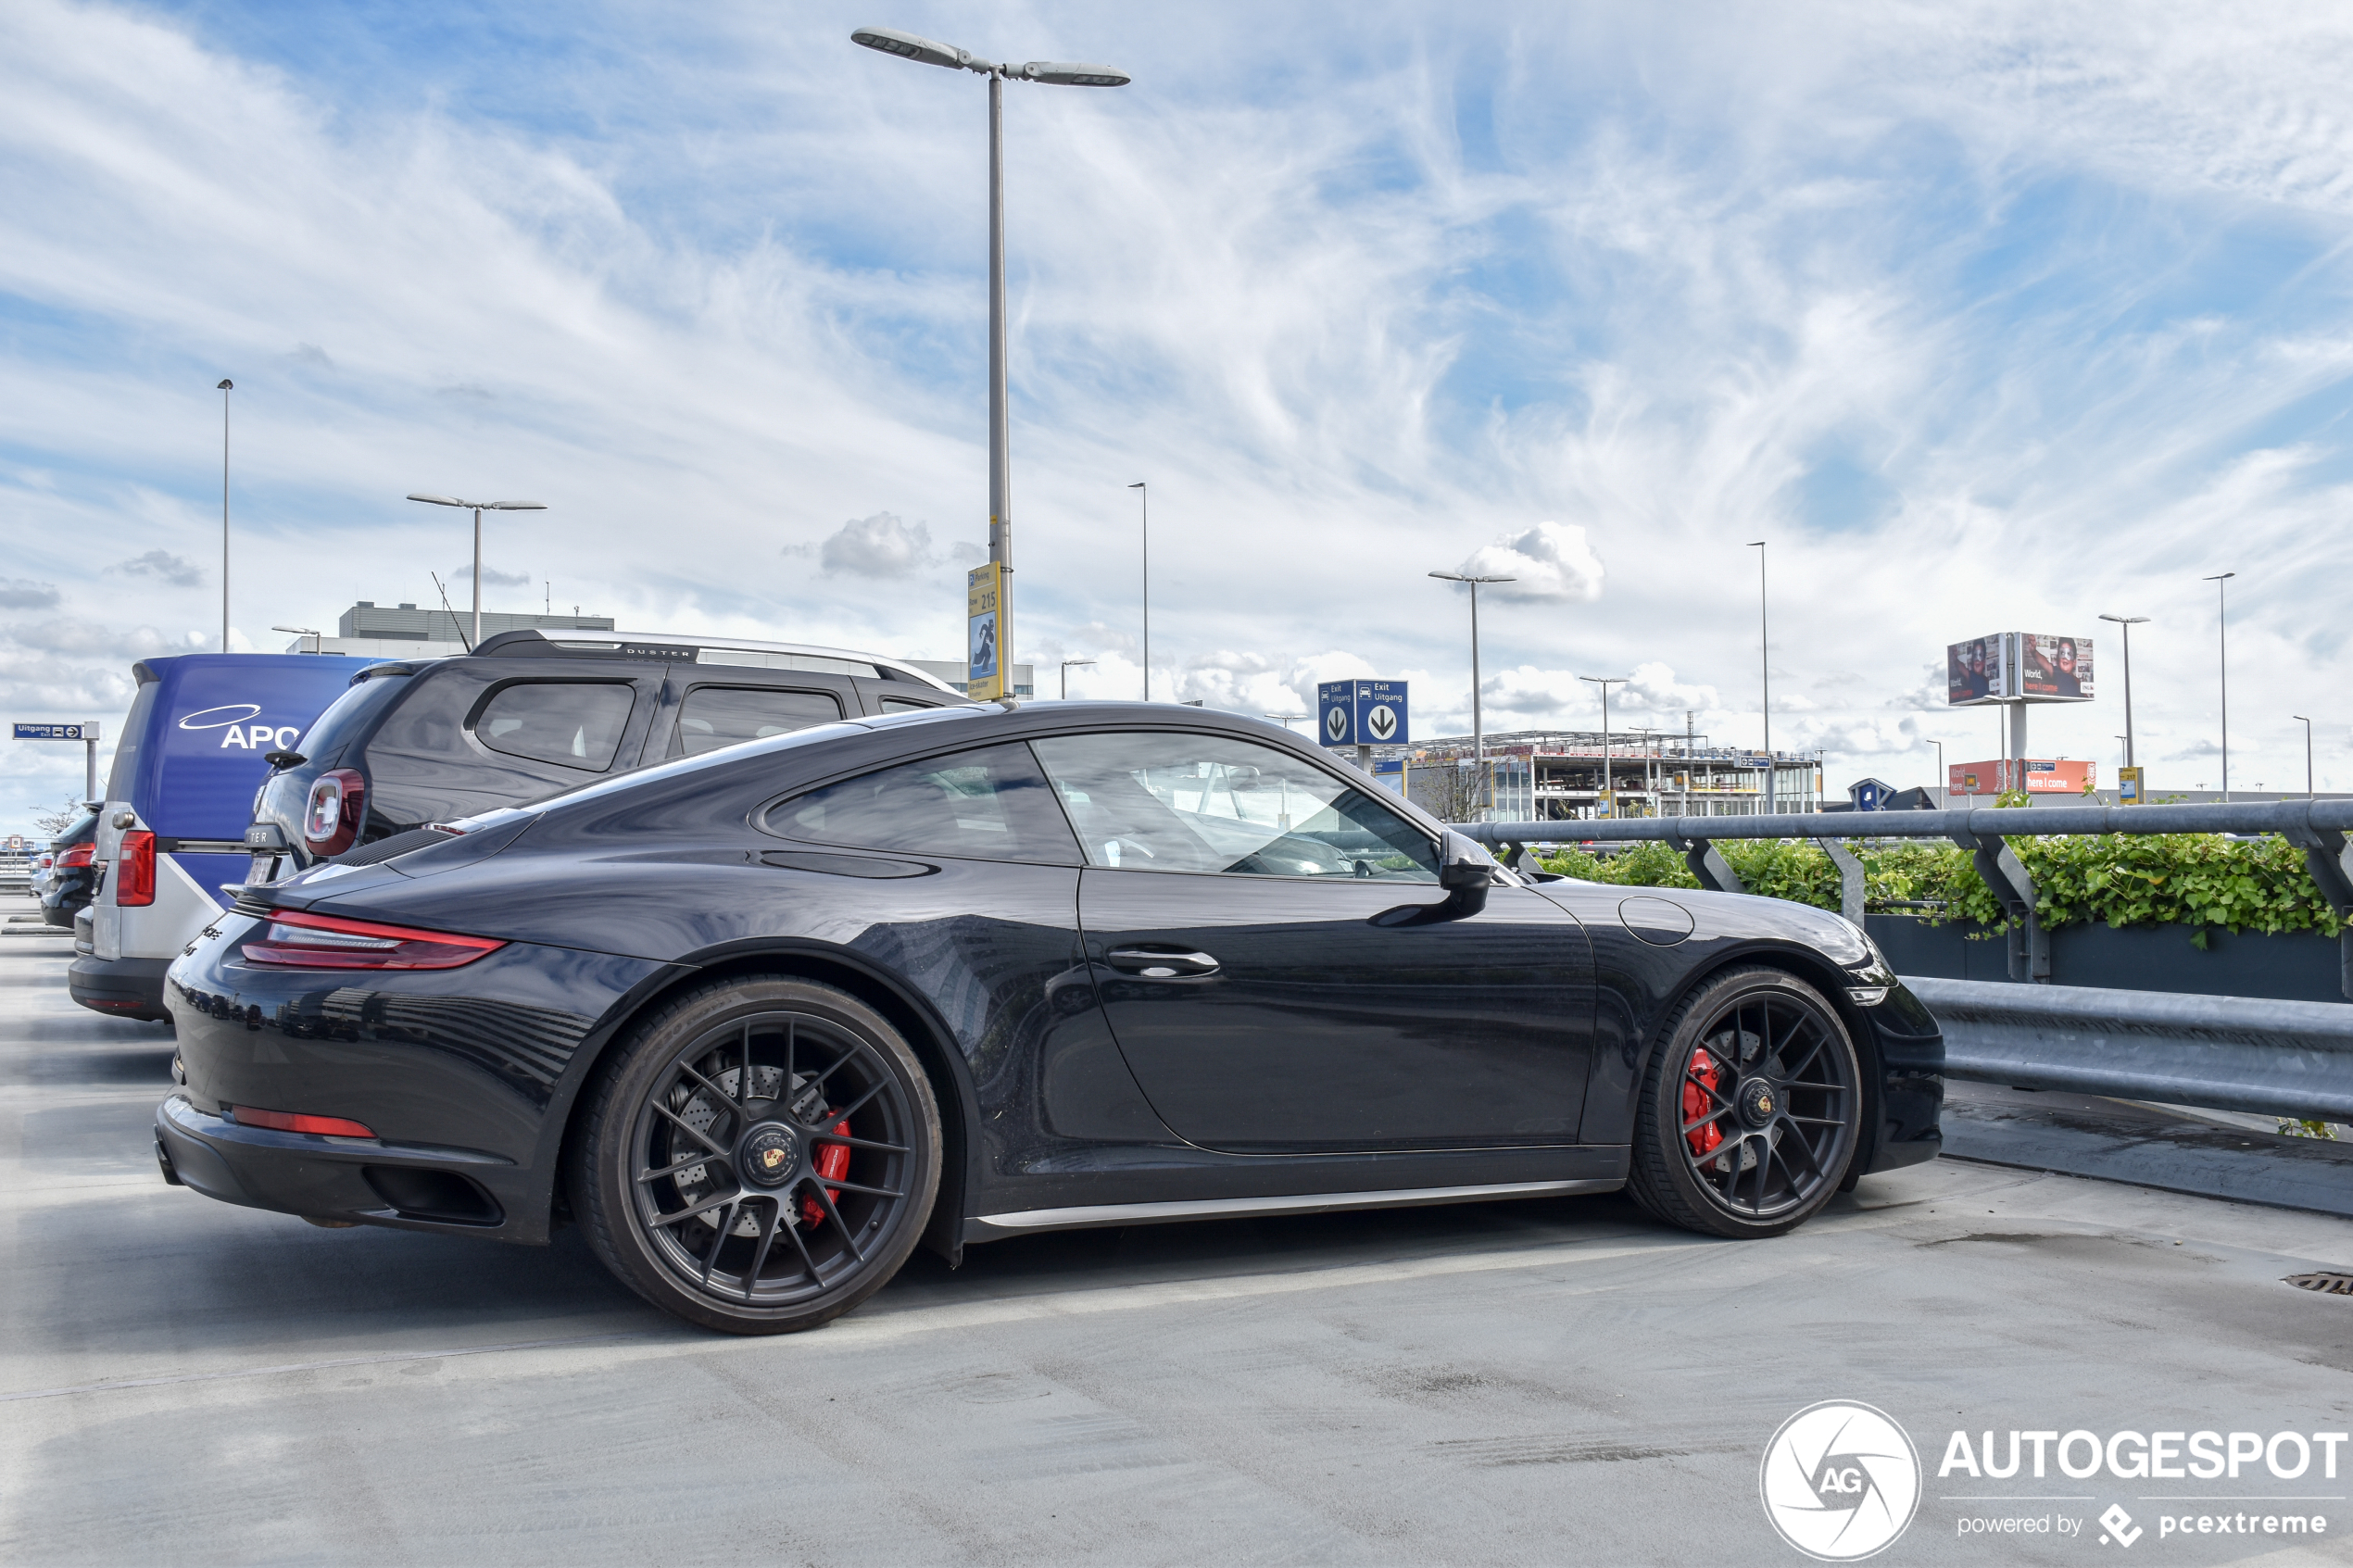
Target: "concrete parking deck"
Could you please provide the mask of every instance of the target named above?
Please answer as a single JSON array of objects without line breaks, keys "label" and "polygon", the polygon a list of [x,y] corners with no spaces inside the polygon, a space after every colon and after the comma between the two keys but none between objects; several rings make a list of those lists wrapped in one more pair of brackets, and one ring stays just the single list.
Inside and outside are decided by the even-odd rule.
[{"label": "concrete parking deck", "polygon": [[[1714,1243],[1654,1225],[1616,1198],[1080,1233],[981,1247],[952,1274],[926,1254],[860,1313],[815,1335],[745,1342],[684,1329],[610,1283],[573,1232],[542,1251],[371,1229],[324,1231],[164,1186],[146,1134],[171,1053],[168,1031],[86,1013],[65,997],[63,953],[31,942],[0,946],[0,1192],[10,1240],[0,1281],[0,1560],[18,1563],[1186,1562],[1797,1562],[1759,1506],[1759,1456],[1786,1417],[1825,1399],[1872,1403],[1907,1429],[1926,1473],[1919,1515],[1880,1562],[2104,1561],[2097,1515],[2117,1502],[2145,1530],[2131,1556],[2169,1562],[2346,1561],[2353,1448],[2295,1481],[1982,1480],[1936,1474],[1953,1430],[2342,1432],[2353,1426],[2353,1301],[2282,1284],[2302,1270],[2353,1270],[2353,1221],[1954,1160],[1877,1179],[1788,1239]],[[2178,1507],[2324,1515],[2324,1537],[2158,1536],[2156,1517]],[[2074,1518],[2082,1533],[1963,1537],[1964,1518]]]}]

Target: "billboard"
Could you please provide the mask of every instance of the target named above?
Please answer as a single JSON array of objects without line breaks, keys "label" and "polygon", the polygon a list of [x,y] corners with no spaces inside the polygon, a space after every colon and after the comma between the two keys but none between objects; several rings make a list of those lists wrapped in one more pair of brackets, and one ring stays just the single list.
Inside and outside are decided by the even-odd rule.
[{"label": "billboard", "polygon": [[1955,706],[2020,700],[2035,702],[2093,700],[2093,640],[2070,635],[2010,633],[1979,637],[1947,646],[1947,701]]},{"label": "billboard", "polygon": [[2094,698],[2093,651],[2091,639],[2054,634],[2017,633],[2018,655],[2013,664],[2020,695],[2030,700],[2056,701],[2088,700]]},{"label": "billboard", "polygon": [[1969,639],[1947,646],[1948,705],[1966,705],[1998,699],[2008,695],[2003,684],[2003,651],[2007,637],[1999,633]]},{"label": "billboard", "polygon": [[1948,771],[1948,796],[1990,796],[2023,789],[2026,793],[2079,796],[2097,786],[2097,764],[2087,760],[2032,759],[2000,759],[1951,765]]}]

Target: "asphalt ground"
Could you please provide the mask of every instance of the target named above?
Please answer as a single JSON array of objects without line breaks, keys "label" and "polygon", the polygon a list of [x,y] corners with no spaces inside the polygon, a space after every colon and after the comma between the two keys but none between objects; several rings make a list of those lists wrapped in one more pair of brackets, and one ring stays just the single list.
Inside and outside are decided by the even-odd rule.
[{"label": "asphalt ground", "polygon": [[[925,1253],[860,1312],[813,1335],[743,1341],[681,1327],[610,1282],[573,1231],[544,1250],[371,1229],[326,1231],[163,1185],[146,1131],[171,1055],[169,1031],[84,1012],[64,995],[64,943],[0,942],[0,1173],[7,1238],[0,1291],[0,1561],[11,1563],[1252,1563],[1263,1562],[1797,1563],[1759,1501],[1760,1458],[1785,1419],[1819,1400],[1864,1401],[1893,1416],[1920,1452],[1923,1499],[1881,1562],[2353,1561],[2353,1445],[2339,1452],[2338,1476],[2208,1483],[1938,1476],[1952,1431],[2353,1430],[2353,1298],[2291,1288],[2283,1275],[2353,1266],[2353,1221],[1954,1160],[1872,1179],[1792,1237],[1739,1245],[1662,1229],[1614,1197],[1077,1233],[975,1248],[956,1273]],[[2322,1515],[2322,1537],[2159,1535],[2168,1510]],[[2099,1544],[2111,1502],[2134,1516],[2130,1551]],[[1963,1536],[1964,1521],[2007,1519],[2032,1533]]]}]

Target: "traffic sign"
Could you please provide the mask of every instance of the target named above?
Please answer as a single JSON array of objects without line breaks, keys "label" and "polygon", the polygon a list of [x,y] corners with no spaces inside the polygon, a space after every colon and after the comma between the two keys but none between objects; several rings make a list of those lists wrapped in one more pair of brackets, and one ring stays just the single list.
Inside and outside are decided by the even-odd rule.
[{"label": "traffic sign", "polygon": [[1404,743],[1409,741],[1408,685],[1405,682],[1357,680],[1322,683],[1318,686],[1319,741],[1324,746],[1334,747]]},{"label": "traffic sign", "polygon": [[101,725],[97,722],[75,723],[48,723],[18,721],[13,723],[13,738],[23,739],[85,742],[99,740]]}]

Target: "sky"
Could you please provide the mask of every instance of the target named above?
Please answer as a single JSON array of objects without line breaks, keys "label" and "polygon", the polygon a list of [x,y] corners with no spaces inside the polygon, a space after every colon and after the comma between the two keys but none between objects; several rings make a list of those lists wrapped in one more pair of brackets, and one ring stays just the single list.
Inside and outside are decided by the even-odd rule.
[{"label": "sky", "polygon": [[[1597,727],[1594,676],[1621,676],[1610,719],[1756,745],[1768,666],[1774,746],[1823,750],[1832,790],[1868,773],[1905,786],[1999,752],[1995,712],[1944,706],[1944,645],[2005,629],[2094,638],[2100,700],[2032,710],[2031,752],[2119,762],[2122,666],[2102,613],[2147,616],[2133,640],[2134,729],[2153,792],[2221,784],[2219,573],[2227,571],[2232,784],[2300,788],[2309,714],[2321,788],[2353,789],[2346,585],[2352,581],[2353,10],[2342,6],[1868,4],[1254,6],[1003,4],[94,5],[15,0],[0,16],[0,694],[13,720],[119,719],[138,658],[220,646],[221,377],[231,377],[232,645],[272,652],[358,601],[465,602],[469,518],[402,500],[412,490],[543,501],[488,523],[487,608],[585,609],[636,630],[727,633],[950,659],[963,651],[963,573],[987,543],[986,82],[853,47],[854,25],[898,26],[996,58],[1111,62],[1135,78],[1116,91],[1013,82],[1004,92],[1017,648],[1051,696],[1065,659],[1072,696],[1142,694],[1140,480],[1150,482],[1152,694],[1261,714],[1310,712],[1319,679],[1405,678],[1421,737],[1470,728],[1469,605],[1432,570],[1516,575],[1479,599],[1486,727]],[[80,747],[13,742],[0,759],[0,822],[79,792]]]}]

